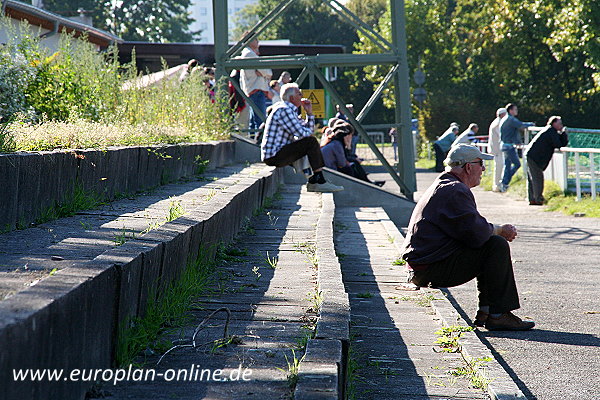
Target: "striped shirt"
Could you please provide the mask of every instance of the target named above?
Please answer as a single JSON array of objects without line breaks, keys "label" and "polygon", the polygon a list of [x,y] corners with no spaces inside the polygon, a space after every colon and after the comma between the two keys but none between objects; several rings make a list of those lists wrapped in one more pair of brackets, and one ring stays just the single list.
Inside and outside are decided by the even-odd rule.
[{"label": "striped shirt", "polygon": [[293,104],[286,101],[277,103],[267,119],[261,146],[261,159],[264,160],[272,157],[284,146],[303,137],[312,136],[315,122],[313,115],[308,115],[306,120],[302,120],[297,114],[298,108]]}]

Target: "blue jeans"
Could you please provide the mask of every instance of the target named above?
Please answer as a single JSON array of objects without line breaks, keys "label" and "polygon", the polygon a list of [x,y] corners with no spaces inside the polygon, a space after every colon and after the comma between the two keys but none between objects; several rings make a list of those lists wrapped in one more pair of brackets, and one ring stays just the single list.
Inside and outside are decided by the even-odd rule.
[{"label": "blue jeans", "polygon": [[516,147],[512,144],[502,144],[502,149],[504,157],[504,165],[502,183],[508,186],[513,176],[520,167],[521,165],[517,152]]},{"label": "blue jeans", "polygon": [[[265,93],[261,91],[258,91],[249,96],[249,97],[261,111],[265,114],[266,112],[266,98]],[[251,112],[249,128],[252,129],[258,129],[263,121],[256,112],[251,108]]]}]

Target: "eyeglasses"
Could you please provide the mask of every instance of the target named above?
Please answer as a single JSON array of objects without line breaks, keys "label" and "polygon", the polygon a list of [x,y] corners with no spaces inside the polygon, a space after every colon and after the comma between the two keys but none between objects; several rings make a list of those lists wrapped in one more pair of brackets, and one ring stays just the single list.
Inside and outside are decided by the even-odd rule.
[{"label": "eyeglasses", "polygon": [[474,161],[465,163],[463,166],[463,169],[466,164],[479,164],[482,168],[484,165],[484,161],[482,160],[477,160],[479,161]]}]

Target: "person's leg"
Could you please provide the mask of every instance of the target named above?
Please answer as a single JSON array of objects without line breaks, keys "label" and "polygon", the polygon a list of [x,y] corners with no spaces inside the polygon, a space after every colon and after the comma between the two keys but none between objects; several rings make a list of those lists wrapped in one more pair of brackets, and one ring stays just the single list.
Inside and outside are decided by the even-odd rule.
[{"label": "person's leg", "polygon": [[512,267],[509,244],[504,238],[493,234],[488,241],[480,248],[464,248],[456,251],[444,260],[432,264],[424,271],[415,271],[412,282],[419,286],[448,287],[458,286],[476,278],[479,295],[479,307],[489,306],[490,313],[504,313],[520,308],[519,300]]},{"label": "person's leg", "polygon": [[358,134],[354,134],[352,137],[351,148],[351,152],[352,154],[356,154],[356,150],[359,139],[359,138]]},{"label": "person's leg", "polygon": [[532,203],[541,204],[543,201],[543,195],[544,180],[543,171],[537,164],[537,163],[528,157],[527,160],[528,169],[529,195],[529,202]]},{"label": "person's leg", "polygon": [[504,158],[505,158],[504,163],[503,177],[502,181],[503,185],[508,186],[513,176],[520,167],[520,161],[518,156],[517,151],[514,145],[503,145],[502,147]]},{"label": "person's leg", "polygon": [[[239,129],[241,130],[248,129],[249,125],[250,115],[250,108],[251,107],[247,106],[238,113],[236,113],[235,122]],[[245,135],[248,132],[244,132]],[[254,135],[250,136],[254,138]]]},{"label": "person's leg", "polygon": [[[249,97],[255,104],[259,110],[261,110],[263,114],[266,114],[266,97],[263,91],[258,91],[249,96]],[[258,129],[263,121],[257,113],[252,110],[251,109],[250,129]]]},{"label": "person's leg", "polygon": [[436,160],[435,172],[440,172],[444,171],[443,162],[446,156],[446,154],[437,143],[434,143],[434,148]]},{"label": "person's leg", "polygon": [[499,153],[494,155],[494,174],[493,189],[494,191],[498,191],[500,187],[499,185],[502,183],[502,176],[504,159],[503,152],[499,152]]},{"label": "person's leg", "polygon": [[264,161],[267,165],[281,167],[289,165],[303,156],[308,156],[309,162],[314,172],[321,171],[324,166],[325,166],[318,141],[314,136],[308,136],[283,146],[274,156]]}]

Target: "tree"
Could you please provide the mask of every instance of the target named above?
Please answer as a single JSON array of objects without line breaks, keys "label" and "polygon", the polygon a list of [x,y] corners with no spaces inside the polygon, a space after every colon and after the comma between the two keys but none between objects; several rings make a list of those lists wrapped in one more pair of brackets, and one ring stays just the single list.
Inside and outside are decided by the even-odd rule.
[{"label": "tree", "polygon": [[79,9],[86,10],[92,17],[95,26],[108,31],[126,40],[157,42],[188,42],[199,36],[199,32],[191,32],[189,28],[193,20],[188,11],[191,5],[191,0],[124,0],[117,2],[110,0],[97,1],[87,0],[44,0],[44,5],[50,10],[68,16],[77,15]]},{"label": "tree", "polygon": [[[600,61],[596,32],[600,27],[600,5],[591,0],[406,0],[408,56],[409,66],[414,70],[420,57],[426,76],[425,87],[429,93],[421,111],[428,137],[432,140],[454,120],[464,126],[473,121],[483,126],[493,119],[495,109],[509,102],[519,103],[522,117],[544,124],[549,115],[558,114],[563,116],[571,126],[590,127],[597,123],[598,93],[600,77],[596,67]],[[367,78],[377,84],[387,71],[378,66],[365,68]],[[380,19],[377,28],[384,37],[390,38],[390,17],[387,11]],[[379,52],[377,48],[361,35],[356,50],[362,53]]]}]

